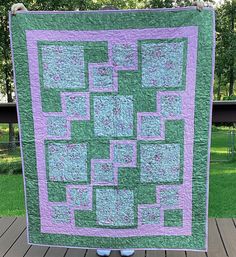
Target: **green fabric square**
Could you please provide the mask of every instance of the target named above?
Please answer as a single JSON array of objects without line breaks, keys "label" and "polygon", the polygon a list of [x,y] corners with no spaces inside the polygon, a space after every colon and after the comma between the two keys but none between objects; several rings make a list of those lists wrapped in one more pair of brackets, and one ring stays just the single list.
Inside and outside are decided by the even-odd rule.
[{"label": "green fabric square", "polygon": [[164,226],[167,227],[181,227],[183,224],[183,213],[182,209],[172,209],[174,210],[169,209],[164,211]]}]

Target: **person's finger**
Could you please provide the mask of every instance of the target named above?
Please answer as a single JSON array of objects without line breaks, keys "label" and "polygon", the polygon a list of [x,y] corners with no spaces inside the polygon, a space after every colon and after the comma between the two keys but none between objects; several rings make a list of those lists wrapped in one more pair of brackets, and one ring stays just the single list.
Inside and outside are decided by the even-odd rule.
[{"label": "person's finger", "polygon": [[194,4],[195,5],[197,10],[200,11],[202,11],[204,7],[204,1],[195,1]]},{"label": "person's finger", "polygon": [[13,15],[16,15],[16,12],[19,11],[27,11],[27,10],[23,3],[15,3],[17,4],[13,4],[11,8],[11,11]]}]

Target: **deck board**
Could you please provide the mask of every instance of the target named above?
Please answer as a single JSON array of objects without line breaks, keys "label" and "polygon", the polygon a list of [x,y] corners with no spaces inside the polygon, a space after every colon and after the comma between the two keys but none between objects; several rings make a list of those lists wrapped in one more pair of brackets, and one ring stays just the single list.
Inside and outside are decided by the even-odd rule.
[{"label": "deck board", "polygon": [[11,226],[16,219],[16,217],[2,217],[0,220],[0,237],[5,233],[7,229]]},{"label": "deck board", "polygon": [[46,253],[45,257],[64,257],[67,251],[67,248],[57,247],[50,247],[48,251]]},{"label": "deck board", "polygon": [[[90,250],[82,249],[53,247],[30,245],[27,243],[26,234],[26,225],[25,218],[8,217],[2,217],[0,220],[0,257],[97,257],[96,250],[88,249]],[[148,251],[141,250],[137,250],[133,256],[134,257],[228,257],[236,257],[236,219],[209,219],[208,253],[198,252],[171,251],[171,250],[166,251],[146,250]],[[119,251],[113,251],[110,257],[120,257]]]},{"label": "deck board", "polygon": [[5,257],[13,257],[24,256],[27,251],[30,247],[30,245],[28,245],[26,238],[26,228],[24,231],[17,240],[14,244],[4,256]]},{"label": "deck board", "polygon": [[[18,238],[23,232],[26,227],[26,225],[25,218],[17,218],[14,222],[9,228],[3,235],[0,239],[0,256],[2,257],[13,245],[17,240]],[[20,257],[19,255],[18,257]]]},{"label": "deck board", "polygon": [[65,256],[66,257],[84,257],[86,253],[86,250],[84,249],[77,249],[72,248],[68,249],[68,250]]},{"label": "deck board", "polygon": [[227,253],[229,257],[235,257],[236,255],[236,230],[232,219],[218,219],[216,220],[225,246],[226,248]]},{"label": "deck board", "polygon": [[50,249],[48,248],[50,247],[40,246],[31,245],[31,246],[28,251],[24,257],[44,257],[46,252]]},{"label": "deck board", "polygon": [[147,251],[146,252],[146,257],[165,257],[165,251],[159,251],[153,250],[149,250]]},{"label": "deck board", "polygon": [[166,257],[186,257],[185,253],[186,252],[182,251],[168,250],[170,251],[166,251]]},{"label": "deck board", "polygon": [[85,257],[98,257],[97,253],[96,255],[96,250],[91,250],[90,248],[87,252]]},{"label": "deck board", "polygon": [[204,252],[196,252],[190,251],[188,252],[187,253],[187,257],[207,257],[206,253]]},{"label": "deck board", "polygon": [[225,257],[227,256],[225,251],[223,243],[217,227],[216,220],[214,219],[209,219],[209,229],[208,246],[208,257]]}]

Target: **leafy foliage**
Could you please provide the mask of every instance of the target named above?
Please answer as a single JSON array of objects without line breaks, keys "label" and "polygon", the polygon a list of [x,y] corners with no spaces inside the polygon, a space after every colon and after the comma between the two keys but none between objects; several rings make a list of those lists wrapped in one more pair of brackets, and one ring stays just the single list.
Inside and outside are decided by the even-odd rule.
[{"label": "leafy foliage", "polygon": [[217,94],[217,98],[219,101],[222,97],[221,93],[224,89],[224,95],[232,96],[234,93],[234,86],[236,75],[235,73],[236,69],[236,30],[236,16],[235,18],[236,12],[236,1],[235,0],[231,1],[226,1],[224,4],[217,8],[216,13],[217,20],[216,27],[216,58],[215,73],[217,77],[216,81],[218,85],[216,85],[215,91]]},{"label": "leafy foliage", "polygon": [[[223,5],[218,6],[216,10],[216,41],[217,43],[216,47],[215,84],[214,90],[216,98],[220,100],[229,95],[231,99],[234,94],[234,87],[236,75],[235,73],[236,67],[236,42],[235,25],[236,21],[235,17],[236,13],[236,0],[226,0]],[[185,1],[181,0],[112,0],[64,0],[60,1],[56,0],[25,0],[24,3],[28,10],[94,10],[102,8],[104,6],[114,6],[120,9],[149,8],[168,8],[176,6],[186,6],[191,5],[193,1],[189,0]],[[14,92],[11,57],[10,55],[8,23],[8,12],[15,1],[9,0],[1,0],[0,7],[0,92],[7,95],[8,102],[13,101],[12,93]]]}]

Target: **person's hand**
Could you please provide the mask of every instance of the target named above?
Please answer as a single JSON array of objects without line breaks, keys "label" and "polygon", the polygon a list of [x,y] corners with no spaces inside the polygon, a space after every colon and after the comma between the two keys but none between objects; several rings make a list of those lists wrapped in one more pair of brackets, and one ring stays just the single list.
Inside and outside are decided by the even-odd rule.
[{"label": "person's hand", "polygon": [[200,11],[202,11],[204,7],[204,1],[195,1],[194,4],[195,5],[197,10]]},{"label": "person's hand", "polygon": [[23,3],[15,3],[17,4],[13,4],[11,8],[12,15],[16,15],[16,12],[19,11],[27,11],[27,10]]}]

